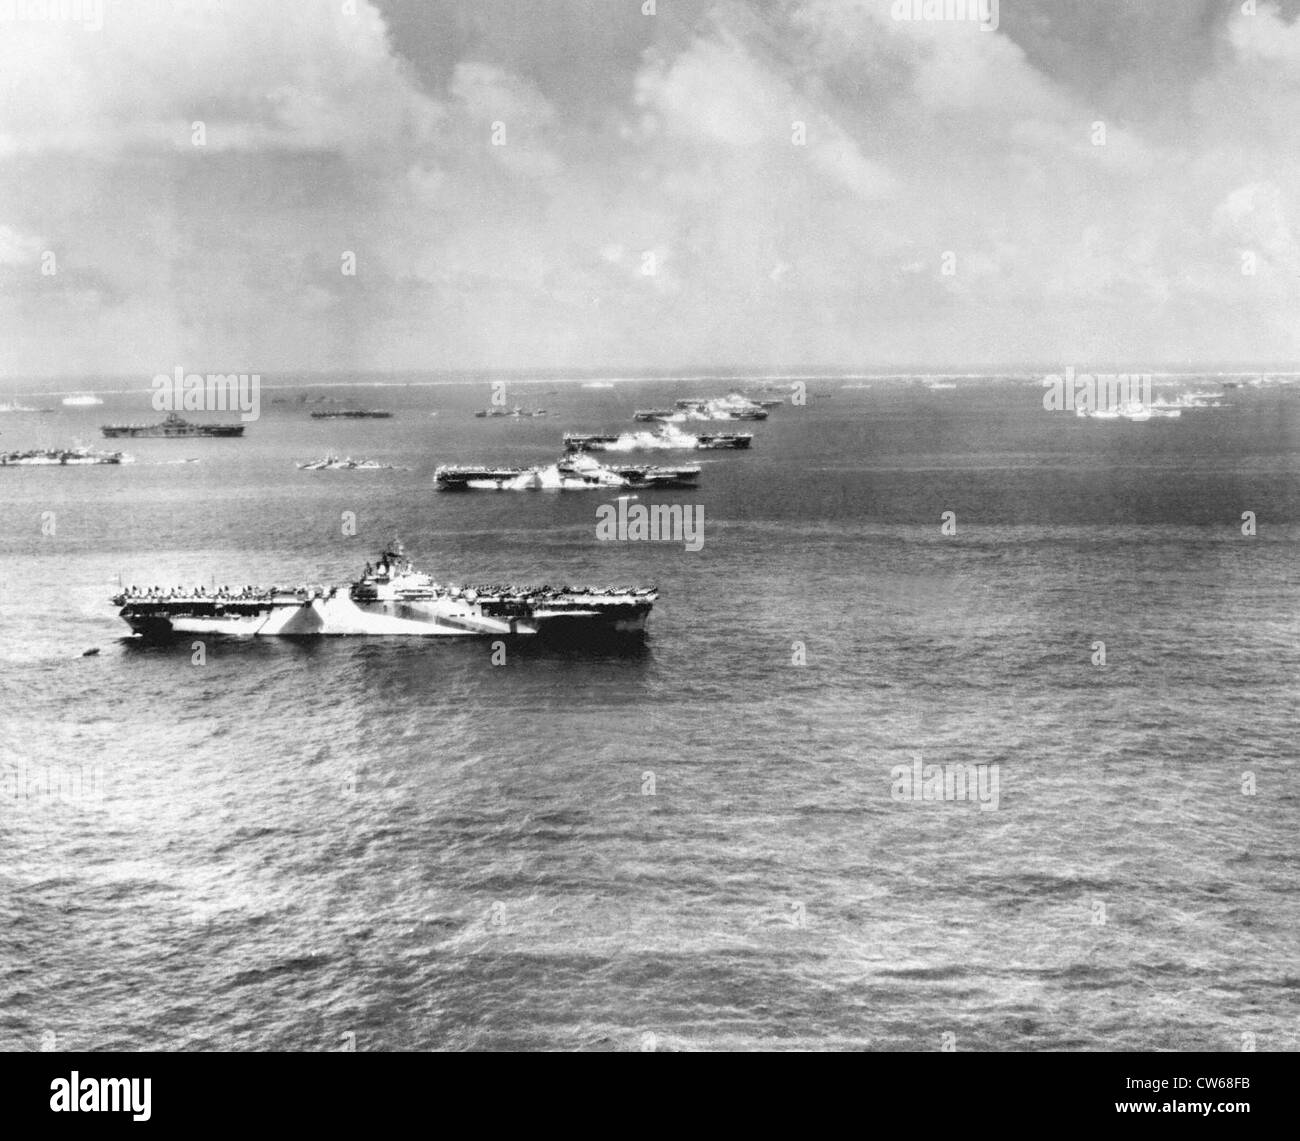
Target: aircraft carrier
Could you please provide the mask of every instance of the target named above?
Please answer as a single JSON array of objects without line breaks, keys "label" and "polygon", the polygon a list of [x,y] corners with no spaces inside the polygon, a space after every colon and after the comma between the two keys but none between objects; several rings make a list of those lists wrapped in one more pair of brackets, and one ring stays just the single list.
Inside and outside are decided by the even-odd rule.
[{"label": "aircraft carrier", "polygon": [[207,423],[201,424],[188,421],[173,412],[167,415],[164,420],[156,424],[104,425],[101,429],[103,436],[110,438],[125,437],[191,438],[196,437],[241,437],[246,429],[243,423]]},{"label": "aircraft carrier", "polygon": [[442,490],[575,490],[672,488],[693,487],[701,474],[700,465],[683,465],[671,467],[633,464],[602,465],[582,452],[563,457],[552,465],[527,468],[468,465],[441,465],[435,471],[435,485]]},{"label": "aircraft carrier", "polygon": [[485,585],[471,586],[440,584],[414,568],[397,544],[386,551],[351,585],[254,588],[126,587],[111,600],[132,630],[150,640],[164,640],[181,636],[488,636],[537,635],[570,638],[641,634],[658,593],[656,588]]},{"label": "aircraft carrier", "polygon": [[748,449],[754,439],[751,433],[711,432],[692,434],[681,431],[672,424],[664,424],[655,432],[641,431],[612,434],[602,433],[565,433],[563,440],[566,452],[602,451],[615,452],[666,450],[735,450]]}]

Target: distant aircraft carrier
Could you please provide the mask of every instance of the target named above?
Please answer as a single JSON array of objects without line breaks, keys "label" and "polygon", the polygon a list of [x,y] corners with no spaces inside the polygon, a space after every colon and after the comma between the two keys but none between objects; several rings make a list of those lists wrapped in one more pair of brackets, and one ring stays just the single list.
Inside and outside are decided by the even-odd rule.
[{"label": "distant aircraft carrier", "polygon": [[613,434],[591,433],[566,433],[563,440],[567,452],[593,451],[618,452],[668,450],[737,450],[749,448],[754,437],[749,433],[719,432],[685,433],[672,424],[663,424],[656,432],[641,431]]},{"label": "distant aircraft carrier", "polygon": [[104,425],[101,429],[103,435],[110,438],[127,437],[190,438],[197,437],[238,437],[243,435],[246,426],[242,423],[210,424],[193,423],[172,412],[161,422],[149,425],[140,424],[126,425]]},{"label": "distant aircraft carrier", "polygon": [[601,465],[587,454],[568,455],[550,466],[528,468],[461,465],[442,465],[435,470],[435,485],[442,490],[556,490],[636,489],[693,487],[702,472],[698,464],[668,467],[635,464]]}]

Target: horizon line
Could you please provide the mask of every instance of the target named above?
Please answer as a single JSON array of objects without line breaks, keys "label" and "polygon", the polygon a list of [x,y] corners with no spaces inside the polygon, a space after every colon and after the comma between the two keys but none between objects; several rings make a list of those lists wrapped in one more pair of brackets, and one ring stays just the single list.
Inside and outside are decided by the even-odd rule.
[{"label": "horizon line", "polygon": [[[1202,375],[1249,376],[1265,373],[1300,376],[1300,360],[1264,362],[1219,361],[1203,362],[1155,362],[1143,368],[1109,362],[1075,365],[1034,362],[968,366],[959,371],[951,365],[809,366],[798,367],[731,365],[630,368],[575,367],[470,367],[439,369],[406,368],[398,369],[375,368],[279,369],[266,373],[242,369],[187,369],[186,374],[251,375],[273,378],[262,387],[300,388],[307,378],[337,378],[345,375],[363,378],[400,377],[431,377],[424,384],[480,383],[497,377],[519,383],[553,383],[601,381],[612,383],[633,383],[658,380],[811,381],[830,379],[904,379],[909,378],[986,379],[1052,376],[1072,366],[1076,373],[1122,373],[1158,376]],[[110,372],[92,373],[0,374],[0,388],[71,381],[106,381],[136,381],[148,389],[153,378],[161,373]]]}]

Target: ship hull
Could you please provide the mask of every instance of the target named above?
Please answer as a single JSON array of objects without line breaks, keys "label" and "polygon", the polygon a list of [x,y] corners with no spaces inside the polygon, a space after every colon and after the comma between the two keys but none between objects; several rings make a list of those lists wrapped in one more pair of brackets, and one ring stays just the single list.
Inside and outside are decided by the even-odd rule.
[{"label": "ship hull", "polygon": [[51,451],[35,453],[6,453],[0,456],[0,466],[85,466],[114,465],[133,462],[133,457],[121,452],[111,453],[94,453],[87,450]]},{"label": "ship hull", "polygon": [[718,437],[701,435],[697,446],[697,450],[741,450],[750,448],[752,440],[751,436],[727,437]]},{"label": "ship hull", "polygon": [[310,414],[312,419],[387,419],[392,418],[392,413],[387,411],[317,411]]},{"label": "ship hull", "polygon": [[19,459],[15,460],[0,457],[0,466],[91,466],[118,465],[125,461],[117,458],[83,458],[61,459]]},{"label": "ship hull", "polygon": [[697,437],[687,435],[680,439],[669,437],[658,437],[647,434],[631,434],[619,437],[587,436],[565,436],[565,447],[567,452],[619,452],[673,450],[737,450],[749,448],[753,438],[747,435],[727,436],[704,434]]},{"label": "ship hull", "polygon": [[553,465],[546,468],[522,470],[515,469],[483,470],[440,468],[435,474],[435,484],[440,490],[533,491],[537,490],[580,491],[623,489],[647,490],[651,489],[694,487],[700,473],[699,467],[663,468],[624,466],[594,470]]},{"label": "ship hull", "polygon": [[189,637],[268,637],[395,636],[434,637],[587,636],[634,635],[643,633],[651,605],[638,602],[594,608],[537,609],[513,615],[487,613],[484,607],[466,602],[356,601],[346,596],[301,603],[192,603],[146,602],[127,604],[119,613],[133,631],[155,641]]},{"label": "ship hull", "polygon": [[197,429],[168,429],[152,427],[130,427],[104,426],[101,430],[105,438],[220,438],[241,437],[244,432],[244,425],[222,425],[220,426],[203,426]]}]

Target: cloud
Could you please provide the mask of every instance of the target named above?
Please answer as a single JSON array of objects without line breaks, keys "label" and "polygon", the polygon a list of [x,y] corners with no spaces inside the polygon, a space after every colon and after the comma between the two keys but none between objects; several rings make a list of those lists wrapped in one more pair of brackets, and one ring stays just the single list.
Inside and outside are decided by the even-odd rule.
[{"label": "cloud", "polygon": [[1230,40],[1239,58],[1245,61],[1280,61],[1289,64],[1300,64],[1300,23],[1283,21],[1279,6],[1263,3],[1253,17],[1234,20],[1230,25]]},{"label": "cloud", "polygon": [[1257,182],[1244,185],[1232,191],[1214,211],[1214,232],[1228,237],[1242,247],[1244,252],[1257,254],[1286,274],[1300,273],[1300,251],[1288,216],[1286,200],[1281,188],[1272,182]]},{"label": "cloud", "polygon": [[[107,7],[103,31],[30,23],[5,28],[0,65],[9,87],[0,112],[0,322],[0,371],[114,369],[149,376],[180,361],[232,371],[347,367],[879,363],[1076,359],[1102,348],[1139,363],[1182,356],[1283,358],[1300,347],[1295,227],[1300,161],[1292,141],[1300,112],[1300,29],[1290,12],[1264,3],[1253,18],[1197,2],[1162,19],[1113,0],[1087,7],[1029,0],[1002,6],[1000,31],[891,19],[889,0],[674,0],[653,17],[606,0],[357,3],[303,0],[291,6],[197,0],[131,5]],[[67,276],[53,283],[23,269],[48,247]],[[1259,274],[1241,274],[1240,251],[1258,252]],[[345,250],[356,256],[355,277],[339,270]]]},{"label": "cloud", "polygon": [[0,265],[9,265],[34,267],[42,247],[41,241],[36,237],[20,233],[8,226],[0,225]]},{"label": "cloud", "polygon": [[378,145],[421,140],[436,122],[436,105],[414,93],[388,49],[383,21],[376,10],[363,2],[352,16],[331,0],[305,0],[292,6],[217,5],[195,1],[167,7],[126,3],[108,6],[103,31],[92,35],[71,24],[28,22],[9,23],[0,39],[0,73],[14,77],[15,97],[8,103],[0,136],[0,154],[52,151],[112,158],[127,150],[165,150],[191,146],[191,123],[203,120],[211,149],[337,148],[368,152]]}]

